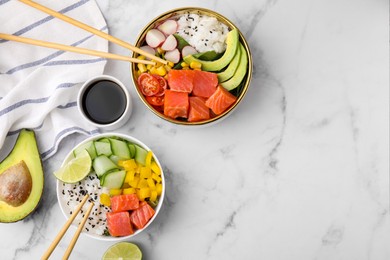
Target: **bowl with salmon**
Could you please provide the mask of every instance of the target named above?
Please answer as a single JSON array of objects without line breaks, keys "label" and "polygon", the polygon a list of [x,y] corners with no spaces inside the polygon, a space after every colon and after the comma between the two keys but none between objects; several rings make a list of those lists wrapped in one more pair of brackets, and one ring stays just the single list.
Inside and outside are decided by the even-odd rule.
[{"label": "bowl with salmon", "polygon": [[[138,64],[132,63],[131,68],[133,82],[140,98],[150,111],[162,119],[174,124],[188,126],[211,125],[230,115],[242,100],[247,92],[252,76],[252,59],[249,46],[243,35],[235,25],[225,17],[211,10],[195,7],[186,7],[172,10],[158,16],[146,25],[137,38],[135,46],[148,53],[163,59],[164,63],[157,62],[153,65]],[[144,55],[134,53],[132,57],[140,59],[149,59]]]},{"label": "bowl with salmon", "polygon": [[[99,240],[110,241],[124,240],[135,236],[147,228],[154,220],[158,214],[164,200],[165,186],[164,174],[161,165],[156,156],[144,143],[131,136],[117,133],[106,133],[93,136],[83,141],[73,148],[66,157],[61,167],[53,173],[57,179],[57,197],[61,210],[66,218],[75,217],[72,225],[77,226],[85,216],[86,220],[82,233]],[[80,211],[76,211],[82,201],[85,202]]]}]

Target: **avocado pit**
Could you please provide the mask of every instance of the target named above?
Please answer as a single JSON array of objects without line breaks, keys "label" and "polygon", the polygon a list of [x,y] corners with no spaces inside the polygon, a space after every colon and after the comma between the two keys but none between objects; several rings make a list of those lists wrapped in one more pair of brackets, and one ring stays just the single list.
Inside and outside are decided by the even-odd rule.
[{"label": "avocado pit", "polygon": [[23,160],[18,163],[12,166],[5,170],[0,176],[0,200],[5,202],[13,207],[17,207],[25,203],[29,196],[31,192],[32,188],[32,179],[31,174],[25,162]]}]

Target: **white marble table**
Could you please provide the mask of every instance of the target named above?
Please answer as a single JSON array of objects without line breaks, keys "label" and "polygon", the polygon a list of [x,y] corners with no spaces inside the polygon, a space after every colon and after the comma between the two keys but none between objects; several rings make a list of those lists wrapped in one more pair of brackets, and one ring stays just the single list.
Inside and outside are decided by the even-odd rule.
[{"label": "white marble table", "polygon": [[[133,43],[138,33],[148,20],[169,9],[185,6],[198,6],[212,9],[230,18],[241,30],[250,44],[254,62],[254,73],[252,83],[245,99],[232,116],[214,126],[195,130],[178,127],[164,122],[149,112],[137,98],[130,79],[129,64],[109,60],[105,73],[118,77],[127,85],[134,97],[134,113],[129,124],[117,131],[129,134],[146,142],[160,158],[166,174],[167,190],[163,208],[155,222],[145,231],[130,241],[139,244],[146,260],[201,259],[364,259],[381,260],[390,259],[389,178],[389,2],[385,0],[293,1],[249,0],[199,1],[191,0],[117,1],[99,0],[98,3],[107,21],[111,34]],[[51,174],[60,164],[66,153],[86,136],[72,135],[64,140],[58,153],[44,163],[46,180],[43,199],[37,211],[30,217],[21,222],[0,225],[0,259],[39,259],[65,221],[59,208],[55,194],[55,180]],[[104,251],[113,243],[97,241],[82,234],[70,259],[100,259]],[[60,259],[74,232],[69,232],[54,253],[52,259]],[[110,44],[111,51],[126,55],[126,50]]]}]

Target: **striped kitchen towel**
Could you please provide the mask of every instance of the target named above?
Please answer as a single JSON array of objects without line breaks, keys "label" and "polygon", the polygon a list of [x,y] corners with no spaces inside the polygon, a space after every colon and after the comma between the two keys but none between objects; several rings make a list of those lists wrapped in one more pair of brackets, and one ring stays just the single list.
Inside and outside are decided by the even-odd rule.
[{"label": "striped kitchen towel", "polygon": [[[77,94],[81,84],[91,77],[102,74],[106,63],[105,59],[19,43],[0,40],[0,147],[4,150],[8,139],[14,139],[22,128],[34,129],[36,134],[39,148],[43,160],[55,154],[61,140],[72,133],[80,133],[91,135],[98,133],[97,129],[83,120],[77,111]],[[108,42],[103,39],[15,0],[0,0],[0,32],[20,36],[108,52]],[[106,23],[95,1],[91,0],[64,0],[60,1],[36,0],[41,4],[105,32],[108,30]]]}]

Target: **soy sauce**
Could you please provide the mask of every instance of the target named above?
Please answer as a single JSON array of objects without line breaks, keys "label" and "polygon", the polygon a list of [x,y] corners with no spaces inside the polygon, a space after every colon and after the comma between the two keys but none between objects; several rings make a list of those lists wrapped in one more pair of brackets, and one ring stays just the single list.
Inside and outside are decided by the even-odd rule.
[{"label": "soy sauce", "polygon": [[85,113],[88,118],[95,122],[99,124],[109,124],[116,121],[121,117],[125,110],[126,106],[126,98],[125,93],[119,85],[111,81],[107,80],[102,80],[97,82],[96,82],[87,88],[82,99],[82,106]]}]

